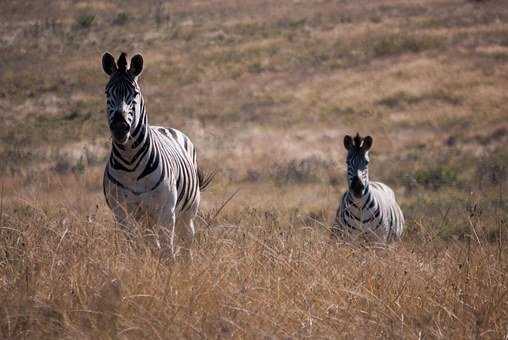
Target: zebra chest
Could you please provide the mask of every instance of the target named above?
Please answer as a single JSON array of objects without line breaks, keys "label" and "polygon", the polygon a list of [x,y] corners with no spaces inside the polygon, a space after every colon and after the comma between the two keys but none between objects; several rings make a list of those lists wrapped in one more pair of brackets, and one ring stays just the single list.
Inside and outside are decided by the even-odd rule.
[{"label": "zebra chest", "polygon": [[370,206],[366,206],[362,209],[351,204],[347,206],[342,208],[341,219],[342,224],[347,228],[363,232],[368,231],[379,231],[384,229],[385,223],[382,212],[379,206],[372,205]]},{"label": "zebra chest", "polygon": [[105,184],[105,193],[107,200],[115,205],[119,205],[125,209],[129,214],[136,215],[140,214],[147,215],[153,215],[160,211],[166,204],[171,204],[172,198],[175,194],[171,192],[175,191],[175,189],[171,187],[171,183],[168,181],[163,181],[156,189],[152,190],[142,191],[144,188],[136,187],[140,191],[135,191],[130,188],[118,185],[108,180]]}]

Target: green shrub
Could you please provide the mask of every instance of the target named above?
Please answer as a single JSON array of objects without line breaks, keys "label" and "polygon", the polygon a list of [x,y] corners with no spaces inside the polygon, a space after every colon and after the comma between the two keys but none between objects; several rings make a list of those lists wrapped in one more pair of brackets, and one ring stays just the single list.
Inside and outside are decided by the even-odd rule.
[{"label": "green shrub", "polygon": [[121,26],[126,24],[129,18],[128,14],[125,12],[121,12],[120,14],[119,12],[113,21],[113,24]]},{"label": "green shrub", "polygon": [[400,107],[401,105],[405,103],[410,104],[416,103],[418,101],[418,97],[403,91],[400,91],[390,96],[383,98],[376,103],[393,109],[394,108]]},{"label": "green shrub", "polygon": [[81,175],[85,173],[86,167],[86,161],[85,157],[82,156],[76,163],[72,170],[74,173],[79,174]]},{"label": "green shrub", "polygon": [[443,186],[447,186],[455,184],[457,180],[457,172],[453,169],[449,167],[440,165],[428,169],[418,170],[415,174],[415,179],[417,183],[422,185],[426,188],[436,190]]},{"label": "green shrub", "polygon": [[75,26],[79,29],[89,29],[93,24],[95,20],[95,15],[88,14],[84,14],[79,16],[76,18],[76,24]]},{"label": "green shrub", "polygon": [[492,153],[482,158],[477,162],[476,169],[476,180],[480,185],[495,186],[502,184],[508,180],[508,156],[503,149]]},{"label": "green shrub", "polygon": [[262,73],[264,69],[262,64],[258,62],[254,62],[254,63],[248,65],[248,69],[249,73]]},{"label": "green shrub", "polygon": [[384,98],[378,101],[377,104],[385,106],[392,109],[401,107],[404,105],[415,105],[425,101],[432,102],[438,102],[454,106],[462,104],[462,98],[442,90],[434,90],[430,92],[417,95],[411,94],[404,91],[399,91],[394,94]]},{"label": "green shrub", "polygon": [[436,37],[425,35],[410,35],[398,33],[396,34],[391,34],[371,39],[372,41],[368,41],[370,52],[376,57],[381,57],[409,53],[419,53],[428,50],[437,48],[442,46],[443,42]]}]

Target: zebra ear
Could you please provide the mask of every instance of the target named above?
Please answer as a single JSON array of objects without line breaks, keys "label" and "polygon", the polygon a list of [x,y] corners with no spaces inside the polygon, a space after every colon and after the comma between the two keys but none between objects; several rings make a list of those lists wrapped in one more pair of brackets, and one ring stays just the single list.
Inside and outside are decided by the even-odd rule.
[{"label": "zebra ear", "polygon": [[116,71],[117,69],[116,63],[114,57],[109,53],[107,52],[103,54],[102,59],[102,65],[103,69],[106,74],[110,75]]},{"label": "zebra ear", "polygon": [[347,150],[348,150],[352,147],[353,143],[353,140],[351,136],[347,135],[344,138],[344,145]]},{"label": "zebra ear", "polygon": [[362,146],[362,150],[365,152],[369,150],[371,147],[373,142],[373,138],[370,136],[366,136],[364,139]]},{"label": "zebra ear", "polygon": [[131,58],[131,61],[129,71],[133,77],[136,77],[140,75],[143,69],[143,57],[139,54],[137,54]]}]

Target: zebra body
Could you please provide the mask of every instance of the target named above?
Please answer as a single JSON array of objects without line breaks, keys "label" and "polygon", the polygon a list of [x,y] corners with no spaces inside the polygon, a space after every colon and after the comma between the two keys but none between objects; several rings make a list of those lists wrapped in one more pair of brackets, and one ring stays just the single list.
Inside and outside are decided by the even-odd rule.
[{"label": "zebra body", "polygon": [[147,132],[150,136],[146,141],[133,150],[142,154],[128,162],[117,150],[114,145],[104,175],[104,189],[106,200],[109,206],[120,205],[116,208],[131,207],[126,211],[140,210],[137,215],[142,214],[158,221],[160,219],[157,215],[161,210],[157,202],[168,202],[174,195],[166,195],[176,190],[175,218],[187,214],[195,216],[199,206],[200,197],[199,182],[197,174],[196,150],[188,137],[179,130],[154,126],[148,126]]},{"label": "zebra body", "polygon": [[158,246],[170,245],[172,254],[175,254],[175,237],[185,240],[184,250],[188,251],[195,232],[193,220],[197,213],[200,201],[200,191],[206,187],[211,178],[205,179],[198,167],[196,149],[188,137],[181,132],[175,129],[149,125],[143,98],[136,80],[142,68],[142,59],[139,54],[131,59],[131,68],[127,70],[125,53],[120,56],[117,66],[112,56],[107,52],[103,57],[103,68],[111,78],[106,88],[108,119],[113,138],[110,156],[104,172],[103,187],[106,200],[120,226],[128,232],[134,223],[145,223],[156,228],[157,242]]},{"label": "zebra body", "polygon": [[354,139],[347,135],[343,143],[348,151],[347,161],[348,171],[348,190],[342,195],[332,228],[335,232],[348,236],[364,235],[373,240],[388,241],[401,238],[404,227],[404,219],[402,211],[396,201],[393,190],[383,183],[377,182],[369,182],[368,177],[368,165],[369,159],[368,152],[372,144],[372,138],[369,136],[362,138],[358,135]]}]

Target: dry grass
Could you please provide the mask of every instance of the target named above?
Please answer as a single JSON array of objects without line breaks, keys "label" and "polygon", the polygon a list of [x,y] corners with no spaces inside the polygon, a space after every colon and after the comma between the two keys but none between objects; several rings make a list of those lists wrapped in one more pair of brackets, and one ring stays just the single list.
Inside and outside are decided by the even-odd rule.
[{"label": "dry grass", "polygon": [[[0,144],[0,338],[118,338],[122,339],[193,338],[506,338],[508,334],[508,202],[505,198],[508,176],[506,105],[508,82],[508,8],[504,1],[429,0],[337,1],[200,0],[153,1],[143,6],[129,0],[106,1],[3,1],[0,13],[0,107],[3,113]],[[140,80],[152,123],[176,127],[186,132],[199,148],[203,167],[220,169],[213,188],[204,195],[193,262],[169,262],[151,251],[141,237],[130,242],[116,230],[102,196],[102,173],[109,149],[103,90],[106,79],[100,68],[100,54],[105,51],[143,52],[146,68]],[[346,244],[330,237],[328,226],[344,186],[343,134],[358,132],[374,135],[370,177],[387,182],[395,189],[409,226],[402,242],[392,245]],[[237,192],[214,219],[224,201]]]},{"label": "dry grass", "polygon": [[[462,239],[443,240],[425,221],[414,221],[403,242],[388,246],[365,244],[344,244],[330,237],[318,214],[304,214],[281,204],[269,210],[240,205],[233,202],[218,218],[200,231],[195,244],[193,262],[169,263],[152,252],[140,238],[130,242],[112,226],[110,214],[103,206],[95,207],[100,195],[90,193],[88,186],[96,180],[92,175],[87,178],[48,179],[47,183],[37,185],[31,197],[4,207],[2,225],[2,305],[0,330],[4,338],[166,338],[321,337],[449,338],[474,337],[499,338],[505,335],[508,316],[507,255],[506,236],[493,241],[485,233],[486,223],[496,223],[497,233],[506,232],[499,217],[481,219],[470,210],[467,231]],[[50,196],[41,193],[47,185],[54,187]],[[287,200],[291,196],[280,192]]]}]

